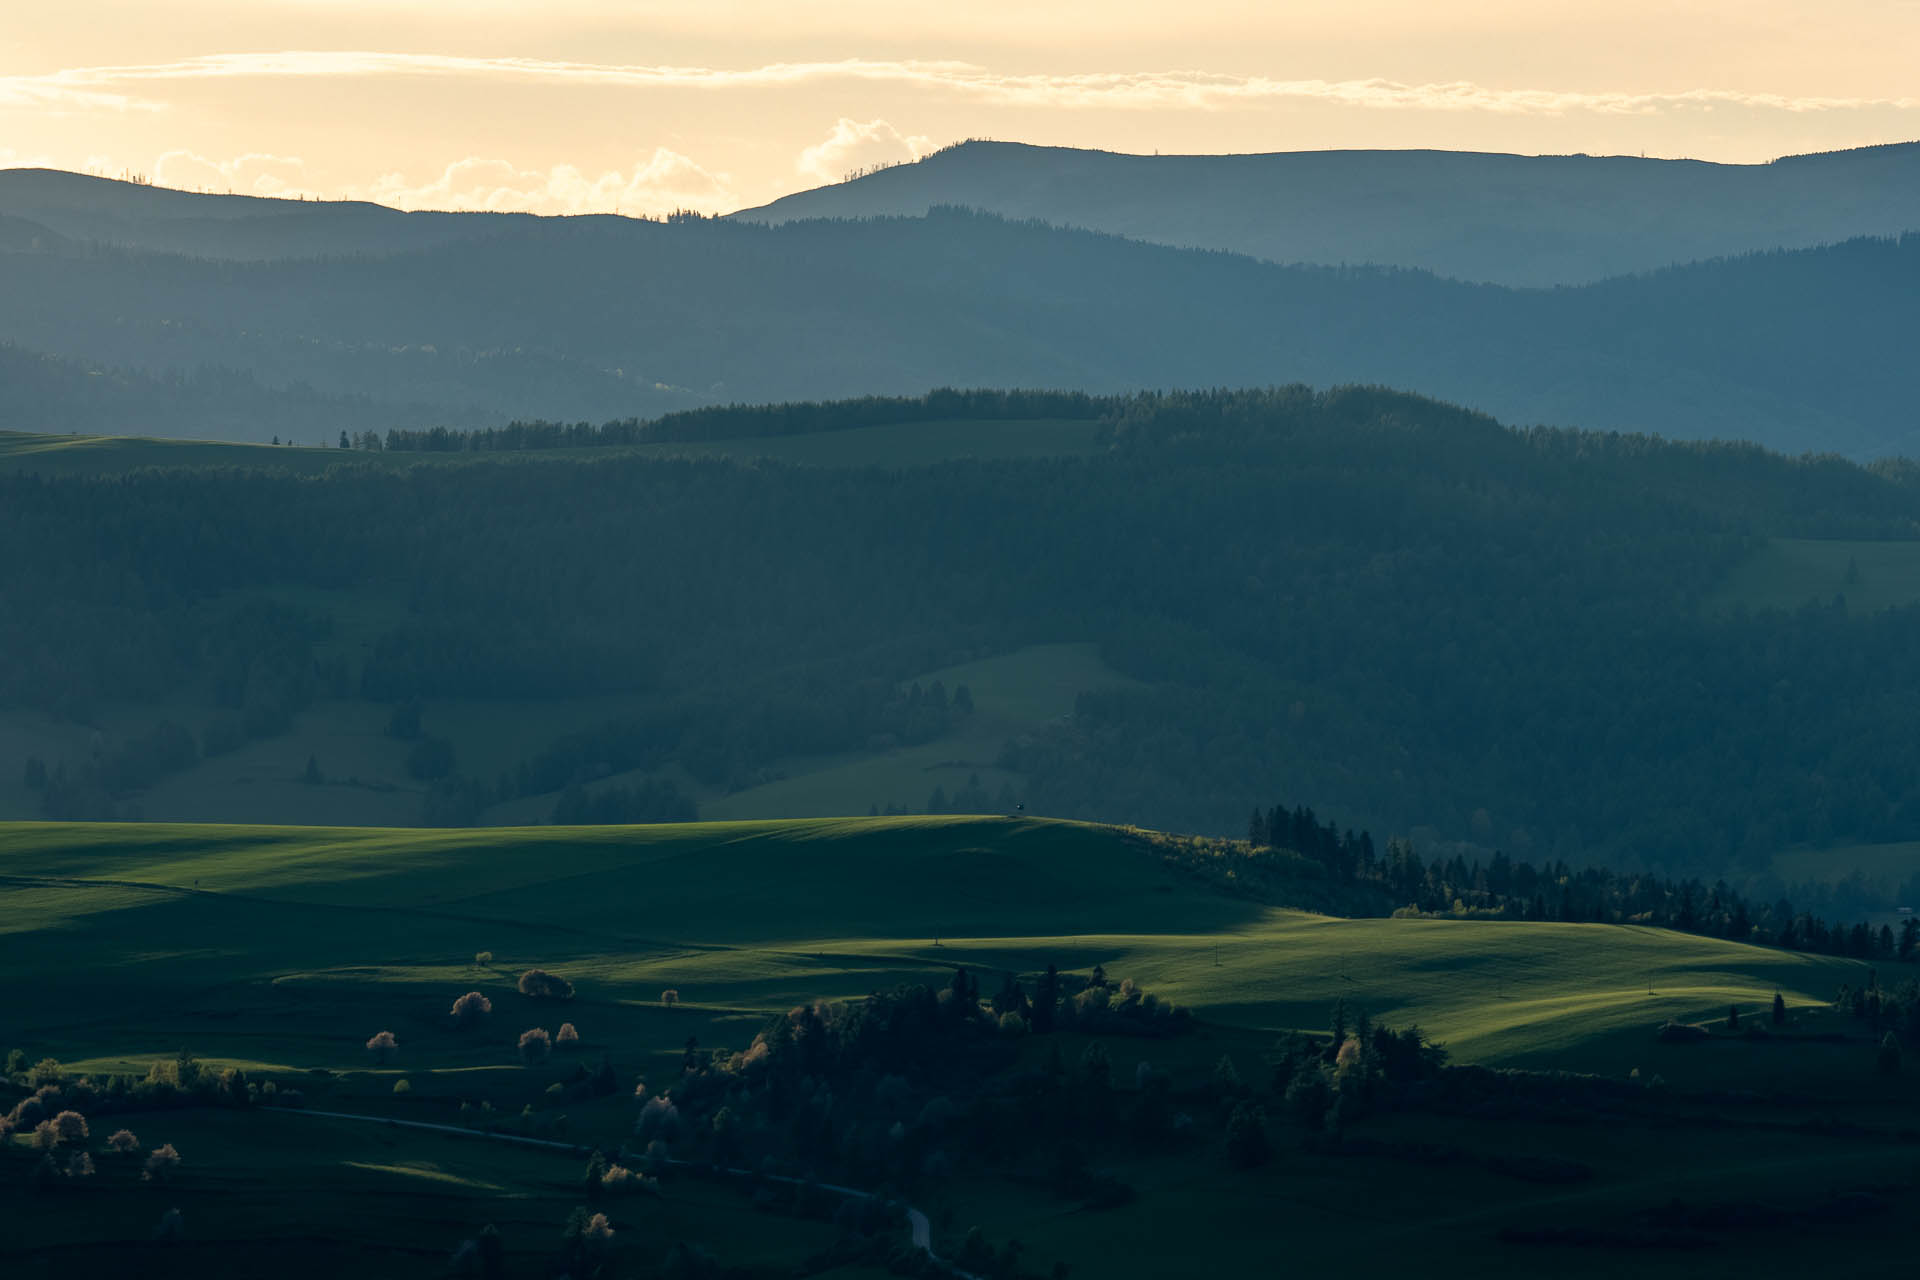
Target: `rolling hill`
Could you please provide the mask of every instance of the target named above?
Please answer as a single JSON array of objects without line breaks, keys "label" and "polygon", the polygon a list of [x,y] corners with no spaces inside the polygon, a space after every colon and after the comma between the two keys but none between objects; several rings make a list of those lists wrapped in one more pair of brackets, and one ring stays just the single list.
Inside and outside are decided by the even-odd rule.
[{"label": "rolling hill", "polygon": [[[1433,1250],[1436,1276],[1473,1275],[1516,1263],[1599,1277],[1629,1248],[1638,1274],[1699,1275],[1703,1249],[1730,1271],[1829,1255],[1839,1232],[1857,1259],[1899,1256],[1911,1187],[1909,1090],[1873,1067],[1872,1036],[1827,1000],[1865,966],[1654,929],[1460,920],[1341,920],[1220,893],[1180,876],[1143,833],[1069,823],[971,818],[445,832],[25,823],[0,827],[0,980],[24,993],[7,1028],[16,1061],[0,1092],[23,1115],[37,1086],[92,1113],[94,1156],[83,1181],[60,1176],[0,1244],[0,1258],[24,1274],[107,1274],[172,1205],[192,1233],[160,1255],[166,1263],[227,1272],[272,1259],[276,1274],[409,1276],[492,1224],[513,1275],[553,1257],[570,1204],[606,1215],[613,1254],[682,1275],[689,1245],[756,1276],[791,1272],[869,1280],[901,1257],[908,1226],[899,1211],[861,1227],[839,1210],[847,1182],[922,1206],[930,1243],[949,1259],[1016,1236],[1041,1276],[1055,1260],[1123,1279],[1174,1274],[1199,1230],[1219,1257],[1268,1253],[1273,1230],[1299,1233],[1298,1255],[1332,1267],[1357,1246],[1324,1230],[1325,1199],[1362,1185],[1382,1248]],[[1184,1033],[1146,1036],[1015,1026],[970,1043],[963,1062],[835,1072],[831,1110],[847,1173],[825,1178],[764,1059],[783,1025],[806,1047],[811,1017],[885,1036],[875,1018],[962,970],[1037,991],[1048,963],[1079,986],[1095,966],[1197,1016]],[[1379,1081],[1393,1103],[1308,1123],[1286,1078],[1332,1016],[1418,1020],[1462,1064],[1408,1085]],[[1229,1162],[1221,1152],[1225,1113],[1239,1105],[1274,1137],[1271,1158]],[[579,1173],[594,1149],[655,1179],[637,1196]],[[515,1052],[518,1033],[559,1023],[576,1032],[547,1058]],[[1770,1032],[1724,1027],[1729,1002],[1759,1016],[1776,990],[1787,1002]],[[538,966],[573,984],[564,1002],[530,996],[514,975]],[[29,1176],[37,1158],[25,1132],[0,1135],[0,1168]],[[486,1017],[462,1027],[445,1010],[467,990],[490,1001]],[[163,1141],[182,1161],[143,1182],[140,1162]],[[120,1127],[147,1146],[130,1158],[109,1150],[104,1135]],[[928,994],[937,1037],[960,1001]],[[1822,1224],[1810,1238],[1772,1230],[1783,1222]],[[1186,1118],[1154,1127],[1155,1097]],[[754,1172],[703,1173],[747,1154]],[[1656,1038],[1668,1017],[1693,1030]]]},{"label": "rolling hill", "polygon": [[1920,142],[1784,158],[1759,166],[1617,156],[1531,156],[1434,151],[1327,151],[1240,155],[1136,155],[974,140],[905,164],[731,214],[734,219],[772,224],[819,218],[918,217],[939,206],[957,206],[1172,245],[1226,251],[1283,263],[1362,264],[1415,268],[1456,279],[1523,286],[1582,284],[1695,260],[1893,234],[1920,227]]},{"label": "rolling hill", "polygon": [[[1365,383],[1417,389],[1518,421],[1756,441],[1778,448],[1873,456],[1906,448],[1914,429],[1904,356],[1920,320],[1920,236],[1720,260],[1576,288],[1535,291],[1456,283],[1418,272],[1274,265],[941,209],[924,217],[764,226],[710,221],[525,223],[496,236],[383,257],[234,263],[96,247],[0,251],[0,339],[88,365],[186,377],[208,366],[234,370],[261,387],[367,401],[369,421],[498,423],[510,418],[625,418],[711,402],[919,393],[932,386],[1019,386],[1112,391],[1174,386]],[[264,419],[241,438],[290,434]],[[27,425],[59,432],[58,413]]]}]

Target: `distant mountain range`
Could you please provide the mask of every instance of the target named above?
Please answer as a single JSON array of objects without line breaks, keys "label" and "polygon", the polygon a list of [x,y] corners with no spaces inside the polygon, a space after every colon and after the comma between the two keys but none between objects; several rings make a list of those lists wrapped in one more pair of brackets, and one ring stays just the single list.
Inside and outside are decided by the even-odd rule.
[{"label": "distant mountain range", "polygon": [[1740,165],[1616,156],[1530,156],[1414,150],[1146,156],[996,142],[968,142],[923,159],[735,213],[735,219],[776,224],[801,219],[923,215],[932,207],[952,205],[1178,246],[1225,250],[1283,263],[1379,265],[1424,269],[1449,278],[1533,287],[1580,283],[1702,259],[1920,230],[1920,143],[1897,144]]},{"label": "distant mountain range", "polygon": [[[1409,269],[1286,266],[940,207],[923,216],[760,225],[736,221],[402,214],[372,206],[259,202],[76,179],[89,207],[69,216],[49,213],[46,174],[0,173],[0,341],[102,372],[126,370],[193,393],[166,421],[208,423],[179,433],[259,440],[289,433],[262,393],[287,393],[300,403],[299,432],[393,426],[646,416],[705,403],[912,393],[944,385],[1119,391],[1169,386],[1368,383],[1415,389],[1517,421],[1755,440],[1782,449],[1868,456],[1910,448],[1917,423],[1910,353],[1920,326],[1920,235],[1715,260],[1573,288],[1525,290],[1453,281]],[[70,428],[45,393],[25,424],[19,389],[0,384],[0,425],[104,431],[99,404]],[[272,247],[266,260],[236,261],[172,251],[226,219],[229,243]],[[245,412],[215,411],[205,396],[228,381],[244,391]],[[43,204],[12,199],[22,182]]]}]

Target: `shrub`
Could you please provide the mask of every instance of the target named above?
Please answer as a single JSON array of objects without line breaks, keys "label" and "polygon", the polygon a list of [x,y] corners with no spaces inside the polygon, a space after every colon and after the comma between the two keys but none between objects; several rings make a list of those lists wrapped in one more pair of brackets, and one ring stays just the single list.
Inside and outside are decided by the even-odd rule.
[{"label": "shrub", "polygon": [[490,999],[478,991],[470,991],[454,1001],[451,1010],[451,1016],[457,1025],[474,1025],[485,1019],[491,1012],[492,1007]]},{"label": "shrub", "polygon": [[172,1144],[168,1143],[150,1151],[145,1162],[142,1175],[143,1180],[157,1183],[163,1181],[177,1170],[181,1163],[181,1157]]},{"label": "shrub", "polygon": [[67,1144],[76,1144],[85,1141],[90,1135],[86,1119],[81,1113],[71,1110],[63,1110],[52,1120],[60,1143]]},{"label": "shrub", "polygon": [[412,1087],[410,1081],[403,1077],[396,1080],[391,1091],[396,1095],[406,1095],[412,1093]]},{"label": "shrub", "polygon": [[376,1062],[383,1063],[389,1062],[397,1051],[397,1040],[391,1031],[383,1030],[378,1032],[366,1042],[366,1047]]},{"label": "shrub", "polygon": [[523,1032],[518,1040],[518,1051],[522,1061],[529,1067],[545,1061],[551,1052],[552,1041],[548,1032],[541,1028],[536,1027]]},{"label": "shrub", "polygon": [[583,1240],[592,1247],[603,1247],[612,1241],[614,1233],[607,1216],[603,1213],[595,1213],[589,1219],[583,1232]]},{"label": "shrub", "polygon": [[563,1049],[573,1049],[578,1047],[580,1038],[574,1025],[570,1022],[563,1022],[557,1032],[554,1039],[557,1047]]},{"label": "shrub", "polygon": [[680,994],[677,989],[668,988],[661,991],[660,1002],[663,1007],[672,1007],[680,1003]]},{"label": "shrub", "polygon": [[534,999],[570,1000],[575,992],[572,985],[566,978],[535,967],[521,974],[518,981],[518,990],[522,994]]},{"label": "shrub", "polygon": [[108,1146],[114,1151],[123,1155],[130,1155],[138,1151],[140,1145],[136,1136],[126,1129],[122,1128],[113,1133],[107,1140]]},{"label": "shrub", "polygon": [[480,951],[475,954],[474,959],[474,964],[479,967],[489,967],[493,964],[494,958],[492,951]]}]

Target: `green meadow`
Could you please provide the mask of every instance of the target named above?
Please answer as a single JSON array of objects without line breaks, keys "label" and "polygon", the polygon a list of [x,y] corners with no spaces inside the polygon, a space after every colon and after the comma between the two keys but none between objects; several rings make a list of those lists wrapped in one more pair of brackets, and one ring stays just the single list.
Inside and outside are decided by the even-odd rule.
[{"label": "green meadow", "polygon": [[[1661,1079],[1671,1088],[1803,1097],[1787,1115],[1845,1120],[1852,1137],[1720,1121],[1708,1103],[1681,1102],[1686,1135],[1624,1127],[1505,1126],[1497,1138],[1447,1115],[1369,1121],[1359,1129],[1478,1155],[1440,1181],[1401,1158],[1303,1152],[1252,1172],[1229,1170],[1210,1149],[1110,1160],[1139,1201],[1099,1212],[975,1173],[958,1176],[922,1195],[945,1253],[974,1225],[1076,1275],[1178,1275],[1196,1232],[1260,1258],[1280,1225],[1304,1234],[1297,1256],[1335,1266],[1363,1232],[1371,1246],[1448,1247],[1441,1275],[1505,1265],[1602,1276],[1618,1255],[1526,1252],[1497,1233],[1527,1215],[1604,1224],[1674,1198],[1803,1195],[1910,1176],[1912,1154],[1891,1136],[1909,1088],[1871,1073],[1869,1052],[1825,1007],[1840,984],[1862,982],[1864,965],[1640,927],[1444,919],[1336,919],[1223,894],[1186,876],[1144,832],[1033,818],[915,818],[712,822],[684,826],[451,830],[35,823],[0,826],[0,976],[9,989],[5,1045],[89,1074],[136,1073],[187,1048],[204,1063],[304,1091],[308,1109],[463,1126],[476,1099],[545,1140],[618,1149],[633,1123],[632,1080],[670,1088],[690,1036],[705,1050],[745,1048],[771,1015],[816,999],[852,999],[908,981],[944,985],[958,964],[986,977],[1104,968],[1192,1011],[1197,1029],[1173,1040],[1109,1043],[1121,1079],[1149,1059],[1183,1087],[1201,1087],[1224,1054],[1251,1080],[1285,1032],[1322,1032],[1334,999],[1398,1027],[1417,1023],[1459,1062]],[[198,1229],[192,1257],[214,1269],[265,1267],[282,1240],[325,1220],[329,1240],[287,1274],[417,1275],[488,1221],[506,1236],[511,1264],[533,1270],[575,1202],[582,1156],[488,1139],[281,1113],[185,1110],[125,1118],[146,1142],[173,1141],[190,1162],[164,1194],[108,1163],[98,1210],[67,1196],[9,1245],[30,1274],[89,1274],[103,1240],[135,1241],[176,1200]],[[878,1275],[801,1266],[833,1237],[822,1223],[767,1218],[740,1190],[675,1176],[657,1198],[613,1202],[614,1228],[656,1255],[685,1240],[752,1274]],[[1492,1152],[1562,1158],[1571,1150],[1596,1173],[1576,1187],[1535,1185],[1487,1164]],[[548,1090],[574,1065],[605,1061],[624,1083],[614,1096],[557,1104]],[[1725,1032],[1730,1003],[1759,1021],[1775,990],[1788,1002],[1792,1035],[1764,1045]],[[514,1049],[521,1030],[575,1023],[581,1044],[542,1067],[521,1066]],[[514,978],[531,966],[563,973],[577,988],[563,1007],[519,995]],[[483,1028],[450,1028],[450,1001],[472,989],[494,1002]],[[1669,1018],[1709,1029],[1699,1044],[1660,1044],[1652,1032]],[[1763,1232],[1693,1275],[1771,1256]],[[371,1062],[364,1043],[382,1029],[400,1041],[393,1062]],[[1811,1259],[1833,1242],[1817,1232],[1791,1245]],[[1056,1040],[1075,1059],[1088,1038],[1062,1031]],[[1655,1271],[1701,1259],[1651,1253]]]},{"label": "green meadow", "polygon": [[1908,540],[1869,540],[1772,538],[1735,569],[1707,602],[1710,609],[1725,612],[1741,605],[1750,610],[1772,609],[1793,610],[1808,604],[1829,604],[1837,597],[1844,597],[1850,612],[1871,613],[1920,602],[1920,543]]}]

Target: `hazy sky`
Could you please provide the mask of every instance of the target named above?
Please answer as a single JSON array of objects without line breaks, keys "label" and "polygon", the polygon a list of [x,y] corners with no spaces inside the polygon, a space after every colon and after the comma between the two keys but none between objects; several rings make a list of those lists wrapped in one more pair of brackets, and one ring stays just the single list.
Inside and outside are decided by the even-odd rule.
[{"label": "hazy sky", "polygon": [[894,3],[718,0],[14,0],[0,26],[0,164],[143,172],[167,186],[371,198],[403,206],[654,213],[677,207],[734,209],[971,136],[1129,151],[1211,152],[1380,147],[1641,154],[1752,162],[1782,154],[1920,137],[1920,0],[1625,0],[1577,4],[1543,0],[1249,0]]}]

